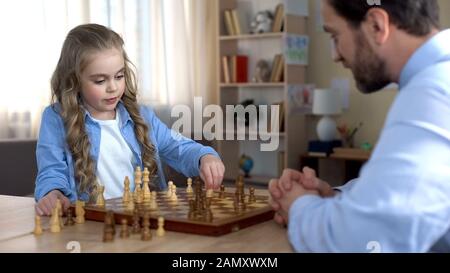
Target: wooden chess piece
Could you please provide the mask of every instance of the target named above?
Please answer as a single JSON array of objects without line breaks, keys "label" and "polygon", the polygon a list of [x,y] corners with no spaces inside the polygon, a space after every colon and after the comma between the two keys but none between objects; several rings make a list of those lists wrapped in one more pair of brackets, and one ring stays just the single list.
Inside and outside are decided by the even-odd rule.
[{"label": "wooden chess piece", "polygon": [[140,221],[139,213],[137,208],[135,208],[134,211],[133,215],[132,232],[133,234],[137,234],[140,233],[141,229],[139,221]]},{"label": "wooden chess piece", "polygon": [[213,220],[213,214],[211,209],[211,205],[212,199],[210,198],[206,198],[206,204],[205,217],[205,221],[208,222],[212,222]]},{"label": "wooden chess piece", "polygon": [[60,199],[57,199],[56,203],[56,207],[58,211],[59,222],[61,227],[62,229],[64,225],[63,218],[63,213],[62,204]]},{"label": "wooden chess piece", "polygon": [[187,184],[186,193],[193,193],[192,182],[192,178],[188,178],[187,180]]},{"label": "wooden chess piece", "polygon": [[150,229],[150,222],[148,213],[145,213],[143,219],[143,228],[141,232],[141,240],[144,241],[148,241],[152,239],[152,235]]},{"label": "wooden chess piece", "polygon": [[129,201],[125,203],[126,209],[126,210],[130,211],[134,211],[135,207],[134,201],[133,200],[129,200]]},{"label": "wooden chess piece", "polygon": [[156,191],[152,191],[151,193],[150,210],[157,210],[158,206],[157,201],[157,195]]},{"label": "wooden chess piece", "polygon": [[178,199],[176,192],[177,187],[175,186],[177,185],[172,185],[172,191],[171,195],[170,200],[176,202]]},{"label": "wooden chess piece", "polygon": [[189,199],[189,207],[188,218],[189,220],[193,220],[195,217],[195,200],[191,199],[190,201]]},{"label": "wooden chess piece", "polygon": [[97,197],[96,204],[98,206],[103,207],[105,206],[105,202],[104,193],[105,187],[102,185],[98,185],[97,193]]},{"label": "wooden chess piece", "polygon": [[254,187],[250,187],[249,190],[249,198],[248,202],[251,203],[257,202],[256,201],[255,193],[255,189]]},{"label": "wooden chess piece", "polygon": [[172,194],[172,191],[173,181],[169,181],[167,186],[168,186],[166,194],[166,197],[170,198]]},{"label": "wooden chess piece", "polygon": [[41,235],[43,232],[41,224],[41,217],[37,215],[35,217],[35,225],[34,232],[33,230],[34,235]]},{"label": "wooden chess piece", "polygon": [[150,174],[147,167],[145,167],[143,173],[143,190],[142,188],[143,200],[145,202],[150,202],[151,197],[151,193],[149,185],[150,180],[149,178],[149,174]]},{"label": "wooden chess piece", "polygon": [[132,197],[131,191],[130,188],[130,182],[128,176],[126,176],[124,182],[124,192],[122,202],[124,203],[133,202]]},{"label": "wooden chess piece", "polygon": [[61,226],[59,220],[59,215],[57,207],[55,206],[52,210],[52,212],[50,222],[50,231],[53,233],[57,233],[61,231]]},{"label": "wooden chess piece", "polygon": [[114,234],[113,219],[114,215],[113,215],[112,211],[108,211],[105,215],[104,221],[104,225],[103,242],[110,242],[114,241]]},{"label": "wooden chess piece", "polygon": [[111,224],[113,236],[115,236],[116,232],[116,226],[114,212],[111,210],[110,209],[107,213],[111,214]]},{"label": "wooden chess piece", "polygon": [[220,187],[219,199],[220,197],[221,199],[225,197],[225,186],[222,184]]},{"label": "wooden chess piece", "polygon": [[206,197],[208,198],[212,198],[213,196],[213,189],[208,189],[206,192]]},{"label": "wooden chess piece", "polygon": [[121,228],[120,237],[123,238],[128,238],[130,235],[127,223],[127,219],[126,218],[122,218],[124,219],[121,219]]},{"label": "wooden chess piece", "polygon": [[158,221],[157,225],[158,227],[156,233],[157,236],[161,237],[165,235],[164,224],[164,218],[160,216],[159,218],[158,216]]},{"label": "wooden chess piece", "polygon": [[135,202],[139,204],[143,202],[142,198],[141,183],[141,179],[142,175],[141,170],[139,166],[137,166],[134,174],[135,178],[135,183],[134,198]]},{"label": "wooden chess piece", "polygon": [[73,213],[71,208],[70,207],[67,211],[67,216],[66,223],[64,223],[68,226],[71,226],[75,224],[75,222],[73,218]]},{"label": "wooden chess piece", "polygon": [[84,201],[77,200],[76,203],[75,213],[76,215],[75,221],[77,224],[81,224],[85,222],[85,218],[84,217],[85,213],[84,206]]}]

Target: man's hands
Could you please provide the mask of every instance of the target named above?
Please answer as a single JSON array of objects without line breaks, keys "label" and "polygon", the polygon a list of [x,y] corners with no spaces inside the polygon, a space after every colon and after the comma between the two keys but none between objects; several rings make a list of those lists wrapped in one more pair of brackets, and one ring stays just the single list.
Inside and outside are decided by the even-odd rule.
[{"label": "man's hands", "polygon": [[287,224],[289,208],[295,200],[303,195],[310,194],[319,195],[322,197],[332,197],[335,193],[329,184],[317,178],[314,170],[305,166],[302,172],[290,169],[284,169],[282,176],[278,179],[274,179],[269,182],[269,191],[271,199],[270,203],[276,212],[274,219],[277,223],[284,225]]},{"label": "man's hands", "polygon": [[220,186],[224,177],[225,167],[221,160],[215,156],[207,154],[200,158],[200,176],[203,181],[205,181],[206,187],[208,189],[218,189]]},{"label": "man's hands", "polygon": [[63,211],[66,211],[70,206],[70,200],[65,196],[58,190],[54,190],[52,191],[51,191],[36,203],[35,208],[36,214],[40,216],[47,216],[51,215],[52,210],[56,205],[57,199],[60,199],[62,205]]}]

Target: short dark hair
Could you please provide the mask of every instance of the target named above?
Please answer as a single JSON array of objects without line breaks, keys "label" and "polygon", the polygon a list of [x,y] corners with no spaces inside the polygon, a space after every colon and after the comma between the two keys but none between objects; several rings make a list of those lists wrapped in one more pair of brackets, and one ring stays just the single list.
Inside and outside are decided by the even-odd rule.
[{"label": "short dark hair", "polygon": [[377,1],[369,0],[327,0],[331,7],[333,7],[338,14],[346,19],[354,28],[358,28],[365,19],[367,12],[372,8],[380,8],[386,11],[389,15],[391,22],[400,29],[412,35],[419,36],[424,36],[430,33],[434,27],[435,28],[440,29],[439,20],[439,6],[436,0],[381,0]]}]

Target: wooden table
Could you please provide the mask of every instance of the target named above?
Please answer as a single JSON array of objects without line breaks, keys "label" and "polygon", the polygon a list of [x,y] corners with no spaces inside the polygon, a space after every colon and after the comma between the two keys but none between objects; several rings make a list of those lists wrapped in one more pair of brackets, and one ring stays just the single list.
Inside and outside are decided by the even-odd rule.
[{"label": "wooden table", "polygon": [[[121,239],[117,234],[113,243],[103,243],[103,223],[88,221],[84,224],[64,227],[60,233],[52,233],[48,230],[49,224],[49,217],[42,217],[42,224],[44,231],[43,235],[35,236],[32,232],[34,225],[34,198],[0,195],[0,252],[72,252],[71,244],[79,244],[81,252],[146,252],[169,253],[174,252],[189,253],[193,252],[218,253],[228,253],[232,252],[247,253],[287,253],[293,251],[288,241],[286,229],[278,225],[273,221],[269,221],[243,229],[237,232],[218,237],[213,237],[166,231],[166,235],[162,237],[157,237],[152,229],[152,241],[140,241],[140,235],[133,235],[126,239]],[[121,227],[117,226],[117,232]]]}]

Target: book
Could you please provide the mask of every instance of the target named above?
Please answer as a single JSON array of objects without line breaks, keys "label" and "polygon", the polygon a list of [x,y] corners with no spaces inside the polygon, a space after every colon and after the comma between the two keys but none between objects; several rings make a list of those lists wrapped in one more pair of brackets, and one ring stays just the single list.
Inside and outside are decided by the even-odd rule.
[{"label": "book", "polygon": [[274,19],[272,29],[273,32],[278,32],[282,31],[284,18],[284,4],[279,4],[276,6]]},{"label": "book", "polygon": [[231,81],[232,83],[236,83],[237,81],[237,77],[236,79],[237,74],[236,72],[237,68],[236,61],[236,56],[232,56],[230,57],[231,63],[230,71],[231,77]]},{"label": "book", "polygon": [[281,82],[283,79],[284,70],[285,66],[284,57],[283,55],[280,55],[279,60],[276,71],[274,79],[274,82]]},{"label": "book", "polygon": [[230,75],[230,71],[228,59],[227,55],[222,57],[222,61],[223,77],[224,83],[229,83],[231,82]]},{"label": "book", "polygon": [[342,142],[339,140],[335,140],[331,141],[309,141],[308,146],[308,152],[321,153],[330,154],[332,153],[334,148],[341,147],[342,147]]},{"label": "book", "polygon": [[273,132],[274,130],[275,129],[271,127],[271,121],[272,117],[277,118],[278,118],[279,126],[279,131],[277,132],[284,132],[285,112],[284,106],[284,102],[280,102],[272,104],[274,105],[278,105],[279,107],[279,111],[278,113],[274,113],[270,112],[270,117],[268,121],[269,123],[267,129],[268,127],[268,132]]},{"label": "book", "polygon": [[278,65],[279,65],[281,54],[276,54],[274,57],[272,65],[272,69],[270,78],[270,82],[275,82],[275,81],[277,70]]},{"label": "book", "polygon": [[233,22],[232,15],[230,10],[225,10],[224,13],[224,17],[225,27],[228,35],[236,35],[236,33]]},{"label": "book", "polygon": [[232,56],[232,81],[236,83],[244,83],[248,82],[248,57],[243,55],[234,55],[236,56]]},{"label": "book", "polygon": [[236,9],[232,9],[234,10],[231,10],[232,19],[235,32],[235,35],[240,35],[242,34],[242,30],[238,14]]}]

